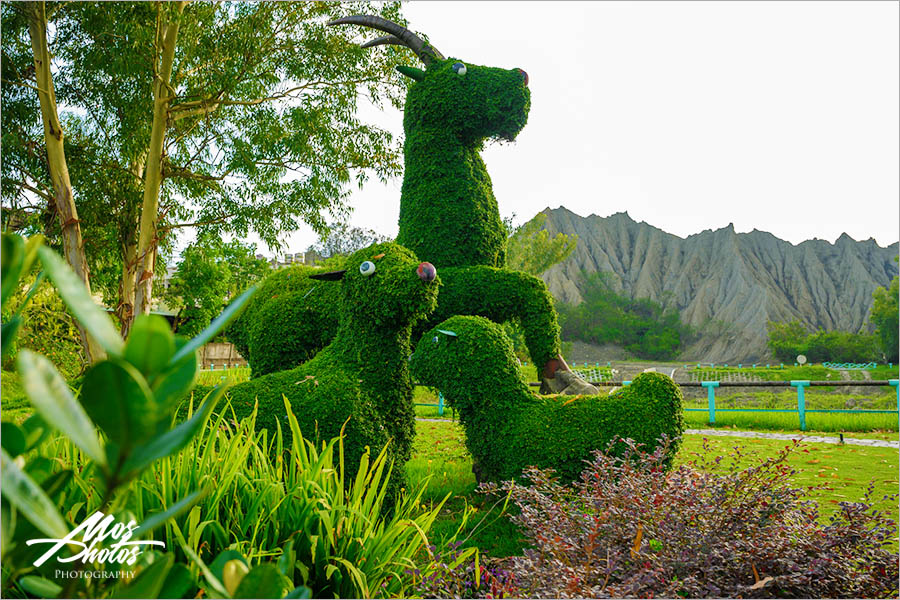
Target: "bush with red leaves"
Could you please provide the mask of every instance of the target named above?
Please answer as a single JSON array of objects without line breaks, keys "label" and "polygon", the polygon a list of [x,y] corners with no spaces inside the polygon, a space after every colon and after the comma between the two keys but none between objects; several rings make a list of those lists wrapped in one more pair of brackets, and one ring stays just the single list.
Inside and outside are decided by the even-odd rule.
[{"label": "bush with red leaves", "polygon": [[560,485],[551,471],[525,470],[527,484],[484,484],[480,490],[490,493],[508,493],[520,512],[510,518],[522,528],[532,547],[506,564],[525,597],[806,597],[846,597],[869,598],[898,596],[898,555],[889,548],[896,541],[897,525],[869,504],[872,486],[860,503],[841,502],[839,512],[822,525],[816,502],[806,499],[806,492],[788,485],[792,472],[786,460],[799,443],[787,446],[777,455],[748,468],[739,468],[740,450],[736,448],[728,465],[721,463],[723,457],[703,458],[669,471],[664,470],[665,443],[649,454],[627,439],[628,451],[616,457],[600,451],[578,481],[569,486]]}]

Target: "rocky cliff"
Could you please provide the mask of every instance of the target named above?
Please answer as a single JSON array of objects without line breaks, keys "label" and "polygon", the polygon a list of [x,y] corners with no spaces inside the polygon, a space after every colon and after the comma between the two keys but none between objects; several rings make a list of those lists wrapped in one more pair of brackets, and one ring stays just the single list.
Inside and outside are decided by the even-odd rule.
[{"label": "rocky cliff", "polygon": [[701,336],[683,351],[683,359],[729,363],[763,361],[768,360],[766,322],[799,320],[811,329],[823,328],[858,331],[867,327],[874,288],[888,285],[897,271],[898,243],[883,249],[872,239],[857,242],[844,233],[834,244],[816,239],[794,245],[765,232],[735,233],[733,226],[680,238],[621,213],[604,218],[593,215],[584,218],[564,208],[549,209],[545,227],[552,233],[578,234],[578,247],[568,260],[548,270],[543,277],[555,297],[567,302],[579,302],[584,275],[599,271],[614,272],[618,290],[634,298],[648,297],[679,310],[683,321],[697,328]]}]

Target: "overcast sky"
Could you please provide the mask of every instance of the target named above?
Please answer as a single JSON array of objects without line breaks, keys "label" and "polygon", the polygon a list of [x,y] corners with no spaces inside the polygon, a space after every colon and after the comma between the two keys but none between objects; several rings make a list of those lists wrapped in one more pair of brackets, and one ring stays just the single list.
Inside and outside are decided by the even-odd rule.
[{"label": "overcast sky", "polygon": [[[795,244],[815,237],[833,242],[844,231],[858,241],[874,237],[882,247],[900,239],[900,3],[883,1],[873,2],[428,2],[408,2],[403,10],[413,30],[423,32],[446,55],[477,64],[527,70],[532,103],[528,123],[514,144],[490,145],[483,154],[503,216],[515,213],[520,223],[546,207],[564,206],[578,214],[607,216],[620,211],[681,237],[733,223],[738,233],[760,228]],[[353,195],[351,223],[396,236],[401,182],[399,178],[386,186],[374,181]],[[393,110],[372,116],[376,122],[402,136],[402,112]],[[290,251],[303,250],[316,239],[310,230],[302,230],[287,237]]]}]

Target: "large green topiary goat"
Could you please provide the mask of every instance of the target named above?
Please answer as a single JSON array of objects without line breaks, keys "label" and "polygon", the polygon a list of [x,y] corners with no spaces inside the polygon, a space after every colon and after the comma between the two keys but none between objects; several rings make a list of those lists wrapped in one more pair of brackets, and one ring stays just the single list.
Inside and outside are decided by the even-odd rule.
[{"label": "large green topiary goat", "polygon": [[258,399],[257,429],[266,429],[274,436],[278,422],[286,436],[286,448],[290,441],[282,395],[289,400],[305,437],[327,440],[337,436],[346,420],[345,442],[347,481],[351,481],[365,448],[370,447],[374,457],[391,438],[389,452],[394,464],[394,489],[402,483],[405,463],[410,457],[415,428],[411,381],[408,368],[413,323],[427,317],[434,308],[439,284],[434,267],[418,260],[410,250],[393,243],[382,243],[356,252],[347,258],[345,271],[312,275],[313,279],[338,280],[330,283],[321,280],[322,285],[341,286],[340,324],[333,341],[313,358],[299,367],[265,375],[235,386],[230,391],[232,405],[239,419],[249,415]]},{"label": "large green topiary goat", "polygon": [[412,374],[417,380],[441,390],[450,406],[457,410],[466,434],[466,445],[473,458],[473,470],[479,480],[503,480],[518,477],[526,466],[553,468],[566,480],[576,480],[594,450],[605,449],[613,437],[630,438],[650,448],[655,447],[664,433],[672,442],[668,449],[670,461],[677,451],[684,428],[681,390],[670,378],[659,373],[641,373],[630,385],[605,396],[541,396],[531,392],[521,377],[510,340],[501,327],[484,318],[472,316],[456,316],[443,322],[421,338],[411,359]]},{"label": "large green topiary goat", "polygon": [[389,34],[366,43],[364,47],[391,44],[409,47],[425,65],[425,70],[399,65],[398,70],[414,80],[408,91],[404,112],[405,164],[397,241],[440,269],[443,283],[436,310],[429,321],[433,324],[455,314],[479,314],[497,322],[520,321],[532,359],[549,379],[560,368],[568,369],[560,354],[559,325],[549,292],[542,280],[524,273],[505,269],[507,236],[491,186],[491,181],[479,152],[487,138],[514,139],[526,123],[530,104],[527,75],[523,70],[486,67],[447,58],[408,29],[378,16],[358,15],[333,20],[329,25],[354,24],[379,30]]}]

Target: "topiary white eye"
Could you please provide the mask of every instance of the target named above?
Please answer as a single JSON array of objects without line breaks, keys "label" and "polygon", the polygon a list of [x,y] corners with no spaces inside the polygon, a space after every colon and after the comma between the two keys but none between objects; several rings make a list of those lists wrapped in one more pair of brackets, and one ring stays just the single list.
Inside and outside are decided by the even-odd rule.
[{"label": "topiary white eye", "polygon": [[375,264],[370,261],[365,261],[360,265],[359,270],[362,275],[368,277],[375,273],[376,269]]},{"label": "topiary white eye", "polygon": [[463,76],[466,74],[467,70],[466,66],[462,63],[458,62],[452,65],[452,69],[457,75]]},{"label": "topiary white eye", "polygon": [[434,336],[432,339],[433,344],[434,343],[438,343],[439,341],[439,340],[438,336]]}]

